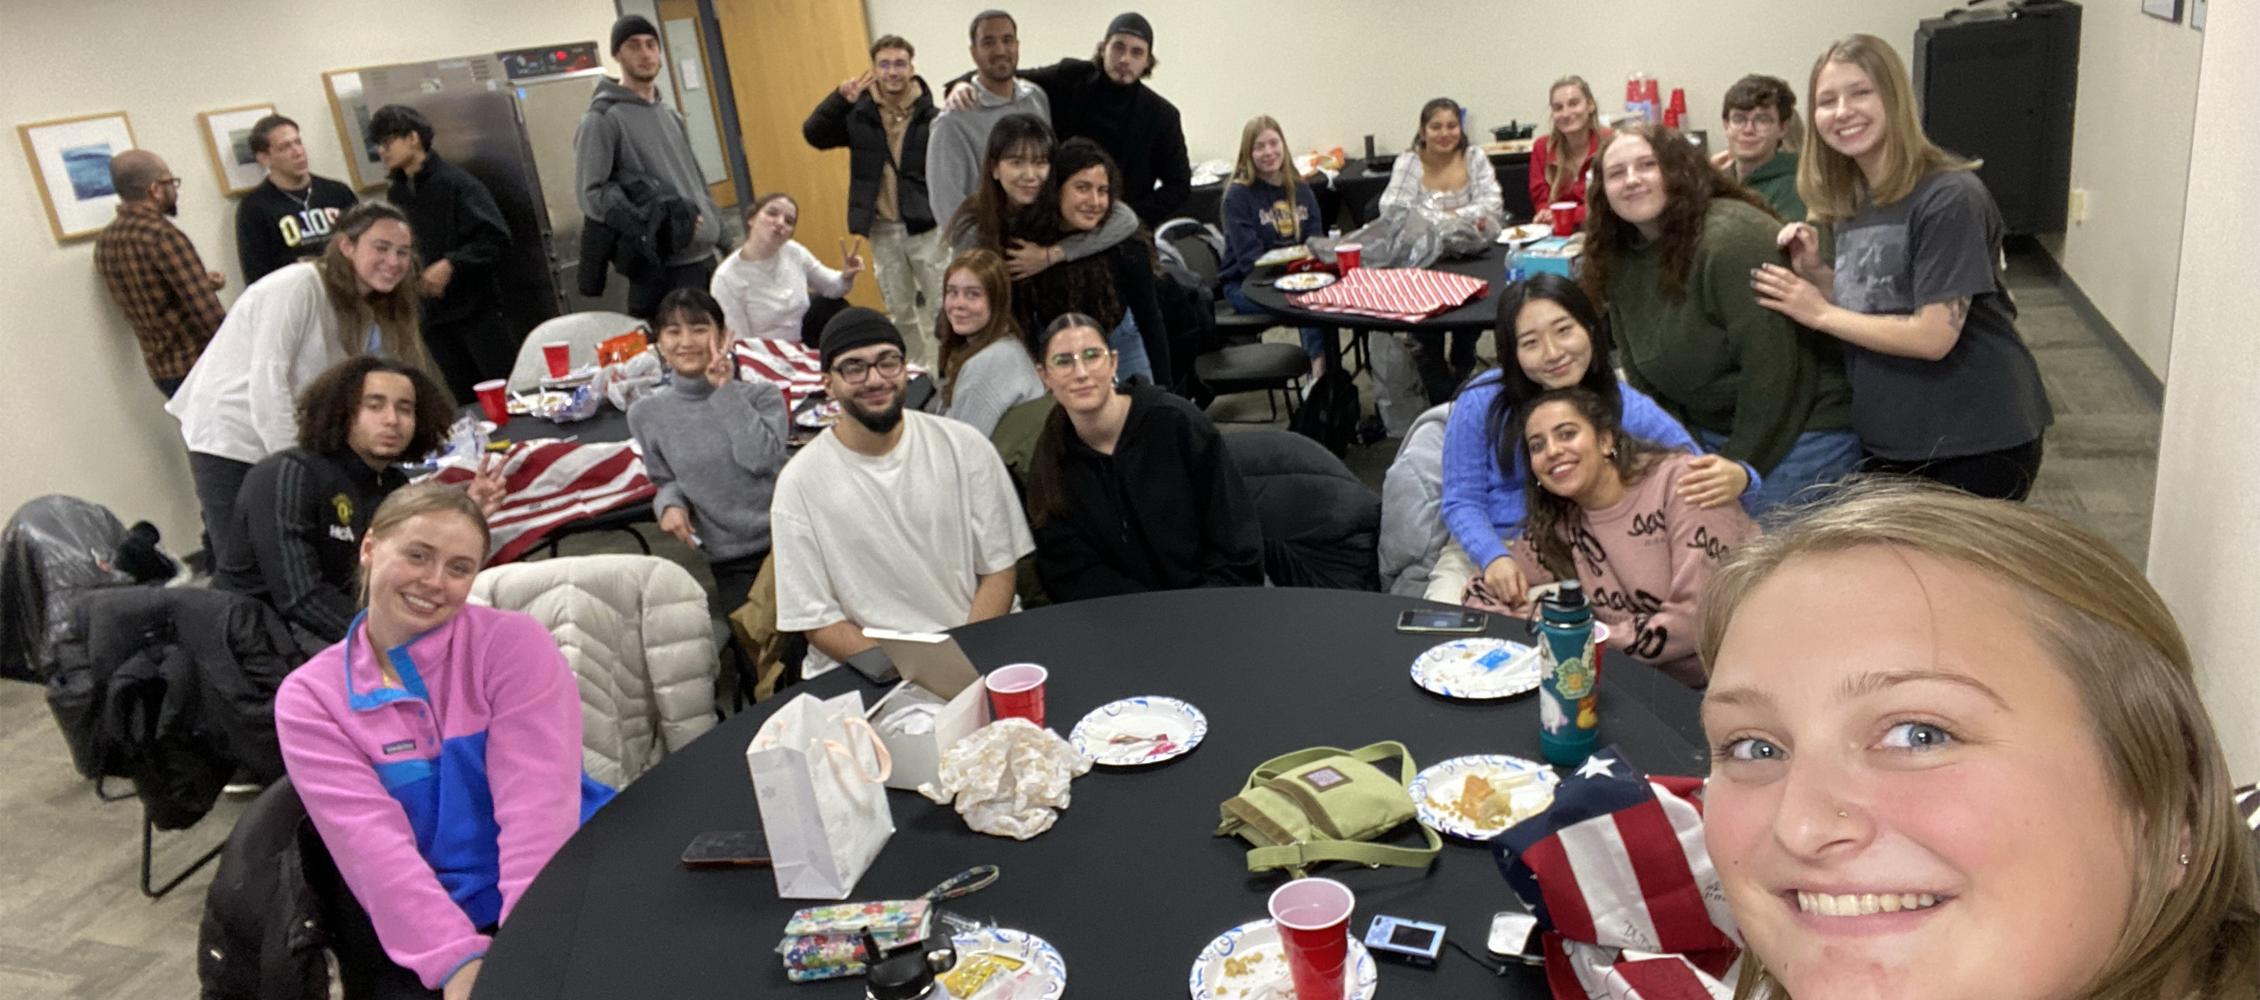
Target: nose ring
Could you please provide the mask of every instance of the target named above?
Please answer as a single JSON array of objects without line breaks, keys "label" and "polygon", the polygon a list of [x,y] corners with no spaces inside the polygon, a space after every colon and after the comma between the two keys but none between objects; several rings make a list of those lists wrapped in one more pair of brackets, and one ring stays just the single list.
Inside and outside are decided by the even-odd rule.
[{"label": "nose ring", "polygon": [[1839,810],[1836,814],[1838,818],[1848,818],[1848,813],[1843,810]]}]

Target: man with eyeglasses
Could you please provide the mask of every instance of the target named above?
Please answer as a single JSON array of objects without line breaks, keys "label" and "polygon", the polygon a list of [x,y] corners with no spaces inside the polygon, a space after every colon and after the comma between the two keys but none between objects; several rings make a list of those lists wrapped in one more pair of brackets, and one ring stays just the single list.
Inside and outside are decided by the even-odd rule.
[{"label": "man with eyeglasses", "polygon": [[1725,149],[1714,155],[1713,164],[1759,193],[1785,221],[1804,221],[1808,212],[1797,191],[1798,154],[1796,149],[1802,130],[1798,126],[1794,92],[1784,80],[1754,73],[1736,82],[1726,93],[1723,101],[1722,120],[1727,140]]},{"label": "man with eyeglasses", "polygon": [[206,269],[190,238],[168,220],[177,213],[180,181],[158,155],[144,150],[128,150],[110,158],[110,179],[120,201],[115,219],[98,234],[95,262],[109,293],[123,311],[136,336],[150,378],[169,400],[222,323],[225,312],[215,292],[226,283],[223,273]]},{"label": "man with eyeglasses", "polygon": [[969,425],[905,408],[905,339],[882,313],[850,306],[826,323],[819,341],[826,392],[842,409],[839,420],[787,463],[776,484],[770,523],[780,632],[804,632],[811,647],[802,674],[810,678],[846,661],[870,677],[886,676],[890,667],[865,628],[934,633],[1013,611],[1016,562],[1035,548],[1021,506],[994,446]]}]

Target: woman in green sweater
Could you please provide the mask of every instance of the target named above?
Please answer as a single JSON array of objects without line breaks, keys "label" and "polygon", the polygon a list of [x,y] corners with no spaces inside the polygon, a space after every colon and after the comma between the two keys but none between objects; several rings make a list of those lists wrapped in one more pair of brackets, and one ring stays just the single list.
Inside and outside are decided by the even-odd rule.
[{"label": "woman in green sweater", "polygon": [[1745,505],[1757,515],[1813,485],[1834,481],[1856,467],[1863,453],[1850,425],[1850,392],[1835,344],[1760,306],[1749,284],[1753,267],[1783,259],[1774,239],[1782,223],[1756,194],[1720,174],[1676,131],[1648,123],[1632,123],[1614,133],[1599,152],[1602,185],[1592,193],[1581,284],[1605,308],[1628,380],[1682,422],[1704,447],[1759,470],[1764,486]]}]

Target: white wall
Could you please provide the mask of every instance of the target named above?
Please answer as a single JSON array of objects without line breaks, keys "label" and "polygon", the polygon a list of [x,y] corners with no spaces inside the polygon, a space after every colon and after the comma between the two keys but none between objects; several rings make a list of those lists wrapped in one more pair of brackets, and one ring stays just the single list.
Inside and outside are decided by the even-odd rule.
[{"label": "white wall", "polygon": [[1065,56],[1088,58],[1114,15],[1135,8],[1153,22],[1159,67],[1150,84],[1179,107],[1194,160],[1232,158],[1245,119],[1262,112],[1278,117],[1298,151],[1339,145],[1354,155],[1362,152],[1362,136],[1373,132],[1379,150],[1402,151],[1416,130],[1418,108],[1430,97],[1451,96],[1470,108],[1471,129],[1544,118],[1548,84],[1567,73],[1584,75],[1605,109],[1621,105],[1625,78],[1637,69],[1661,77],[1664,93],[1684,86],[1693,123],[1716,133],[1719,101],[1726,87],[1746,72],[1781,76],[1803,94],[1812,62],[1831,40],[1856,31],[1877,34],[1906,54],[1919,19],[1942,14],[1950,0],[1518,0],[1492,3],[1467,0],[1233,0],[1052,0],[1018,4],[993,0],[864,0],[872,32],[901,34],[918,46],[919,71],[933,84],[971,69],[966,40],[972,14],[997,5],[1017,15],[1023,67],[1046,64]]},{"label": "white wall", "polygon": [[[269,101],[301,123],[316,173],[344,177],[343,154],[321,80],[322,71],[605,36],[615,15],[612,0],[391,0],[382,4],[257,0],[178,6],[126,0],[36,0],[8,5],[6,35],[38,68],[0,93],[0,118],[11,125],[82,114],[126,110],[140,146],[160,153],[183,180],[179,223],[208,264],[232,275],[223,301],[242,291],[232,231],[234,201],[223,195],[196,127],[198,111]],[[58,491],[105,503],[126,520],[155,521],[176,553],[196,548],[197,513],[179,433],[149,382],[129,328],[104,291],[92,265],[92,239],[58,245],[51,235],[26,161],[12,141],[0,166],[0,427],[0,519],[30,497]]]},{"label": "white wall", "polygon": [[2247,4],[2211,3],[2197,97],[2199,128],[2190,157],[2190,176],[2172,340],[2173,370],[2166,397],[2148,574],[2175,610],[2191,642],[2211,712],[2228,748],[2233,773],[2243,781],[2260,780],[2260,670],[2254,669],[2254,649],[2260,638],[2260,526],[2253,516],[2255,498],[2260,496],[2260,466],[2253,463],[2250,428],[2260,421],[2260,351],[2251,334],[2252,262],[2260,226],[2260,191],[2252,183],[2254,163],[2260,163],[2260,123],[2252,116],[2250,96],[2260,89],[2260,11]]},{"label": "white wall", "polygon": [[2071,186],[2087,191],[2087,220],[2044,242],[2066,272],[2158,378],[2166,376],[2172,330],[2187,168],[2180,154],[2191,144],[2203,33],[2147,16],[2133,3],[2085,3]]}]

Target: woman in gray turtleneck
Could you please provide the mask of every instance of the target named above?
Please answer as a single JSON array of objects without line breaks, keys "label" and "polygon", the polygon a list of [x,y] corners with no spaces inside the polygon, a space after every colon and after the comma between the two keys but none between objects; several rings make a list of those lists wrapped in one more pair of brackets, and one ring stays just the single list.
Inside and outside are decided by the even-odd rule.
[{"label": "woman in gray turtleneck", "polygon": [[775,480],[788,455],[789,416],[783,396],[773,387],[734,380],[721,362],[726,341],[721,307],[704,289],[684,288],[667,293],[654,316],[661,359],[673,373],[670,385],[631,404],[628,421],[657,494],[653,502],[662,530],[707,555],[716,584],[709,604],[716,615],[725,615],[742,603],[770,548],[769,511]]}]

